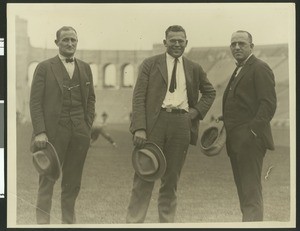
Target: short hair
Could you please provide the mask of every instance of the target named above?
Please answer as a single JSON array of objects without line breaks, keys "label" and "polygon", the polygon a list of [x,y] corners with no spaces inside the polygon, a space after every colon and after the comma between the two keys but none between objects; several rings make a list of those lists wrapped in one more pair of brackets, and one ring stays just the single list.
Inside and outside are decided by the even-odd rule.
[{"label": "short hair", "polygon": [[73,27],[69,26],[64,26],[60,28],[56,33],[56,39],[59,40],[60,35],[62,31],[68,31],[73,30],[77,36],[77,33],[75,29]]},{"label": "short hair", "polygon": [[169,26],[165,32],[165,37],[167,38],[168,33],[172,31],[173,32],[183,32],[186,38],[186,33],[183,27],[179,25],[171,25],[173,26]]},{"label": "short hair", "polygon": [[253,39],[252,40],[252,35],[247,31],[243,30],[239,30],[235,32],[238,33],[246,33],[248,36],[249,42],[252,43]]}]

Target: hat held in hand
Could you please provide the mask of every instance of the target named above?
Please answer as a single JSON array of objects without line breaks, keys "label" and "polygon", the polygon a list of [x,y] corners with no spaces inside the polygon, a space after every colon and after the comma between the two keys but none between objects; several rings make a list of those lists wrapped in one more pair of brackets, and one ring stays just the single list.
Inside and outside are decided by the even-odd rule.
[{"label": "hat held in hand", "polygon": [[223,122],[217,122],[223,124],[221,125],[214,124],[205,129],[204,130],[201,136],[200,141],[200,148],[203,154],[207,155],[208,156],[214,156],[220,153],[226,141],[226,133],[225,128]]},{"label": "hat held in hand", "polygon": [[58,156],[54,147],[51,143],[47,141],[45,149],[41,149],[37,151],[36,151],[32,154],[33,158],[33,164],[38,173],[42,175],[46,175],[49,179],[56,181],[59,177],[61,172],[61,165]]},{"label": "hat held in hand", "polygon": [[136,147],[133,151],[132,157],[132,161],[133,167],[137,175],[139,175],[143,180],[151,182],[156,180],[162,177],[165,172],[166,168],[166,160],[164,155],[161,149],[154,143],[150,142],[146,142],[144,146],[142,148],[138,148]]}]

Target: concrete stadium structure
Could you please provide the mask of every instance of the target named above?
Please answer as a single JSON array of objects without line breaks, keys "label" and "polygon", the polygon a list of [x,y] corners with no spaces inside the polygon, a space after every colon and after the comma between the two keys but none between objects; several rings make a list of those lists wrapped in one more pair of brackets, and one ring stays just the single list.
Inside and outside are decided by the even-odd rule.
[{"label": "concrete stadium structure", "polygon": [[[76,57],[90,63],[93,74],[96,96],[96,111],[99,116],[105,111],[109,116],[108,123],[129,123],[130,119],[132,92],[138,74],[138,70],[141,63],[145,58],[165,51],[163,44],[158,45],[154,45],[152,50],[77,50]],[[36,66],[39,62],[57,55],[57,49],[48,49],[38,48],[31,46],[27,31],[27,21],[18,17],[16,17],[16,104],[18,115],[25,121],[30,121],[29,110],[29,95],[31,82],[33,73]],[[230,76],[234,69],[234,61],[231,55],[229,47],[210,47],[194,48],[187,49],[186,56],[200,64],[207,73],[208,77],[215,87],[217,91],[217,98],[212,108],[206,118],[207,120],[221,113],[221,100],[224,89]],[[288,44],[278,44],[276,45],[263,45],[255,46],[254,51],[255,55],[268,63],[275,73],[276,81],[276,88],[278,99],[278,106],[273,123],[277,125],[289,126],[289,75]]]}]

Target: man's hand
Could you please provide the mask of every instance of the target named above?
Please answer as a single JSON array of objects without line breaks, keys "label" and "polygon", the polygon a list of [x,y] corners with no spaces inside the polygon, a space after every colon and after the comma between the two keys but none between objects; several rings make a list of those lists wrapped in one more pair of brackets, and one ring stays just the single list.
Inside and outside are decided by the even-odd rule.
[{"label": "man's hand", "polygon": [[38,149],[42,149],[46,148],[46,144],[48,140],[48,138],[46,134],[47,133],[42,133],[38,134],[37,136],[35,136],[34,140],[34,144]]},{"label": "man's hand", "polygon": [[146,131],[144,130],[138,130],[136,131],[135,131],[133,139],[133,144],[138,147],[142,147],[146,141]]},{"label": "man's hand", "polygon": [[199,113],[196,109],[192,108],[189,108],[189,116],[191,120],[195,119],[199,114]]}]

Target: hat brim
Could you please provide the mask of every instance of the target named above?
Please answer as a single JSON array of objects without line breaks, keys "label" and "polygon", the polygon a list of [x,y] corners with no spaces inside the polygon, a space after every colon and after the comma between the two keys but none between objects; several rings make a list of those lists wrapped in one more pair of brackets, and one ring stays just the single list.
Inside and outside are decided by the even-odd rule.
[{"label": "hat brim", "polygon": [[[56,151],[53,145],[49,142],[47,142],[46,147],[46,148],[33,153],[33,164],[35,168],[40,175],[44,175],[48,177],[51,180],[56,180],[60,177],[61,171],[61,165]],[[34,155],[45,155],[45,159],[46,157],[50,162],[50,163],[49,167],[47,167],[43,166],[43,164],[38,162],[36,158],[34,158]]]},{"label": "hat brim", "polygon": [[132,163],[136,173],[140,178],[146,181],[151,182],[161,178],[164,174],[165,173],[167,164],[166,161],[165,157],[162,151],[159,146],[152,142],[146,142],[142,148],[144,149],[148,149],[152,151],[156,157],[159,164],[158,163],[158,168],[156,172],[152,174],[142,175],[138,170],[137,164],[136,162],[139,148],[135,147],[133,151],[132,158]]},{"label": "hat brim", "polygon": [[[204,130],[201,137],[200,138],[200,146],[201,152],[207,156],[215,156],[219,154],[223,148],[225,143],[226,143],[226,133],[224,125],[220,126],[218,126],[212,125],[214,126],[210,126]],[[213,141],[208,144],[210,145],[204,145],[205,141],[208,141],[205,139],[211,139],[211,135],[210,133],[215,130],[217,130],[217,136],[213,138]]]}]

